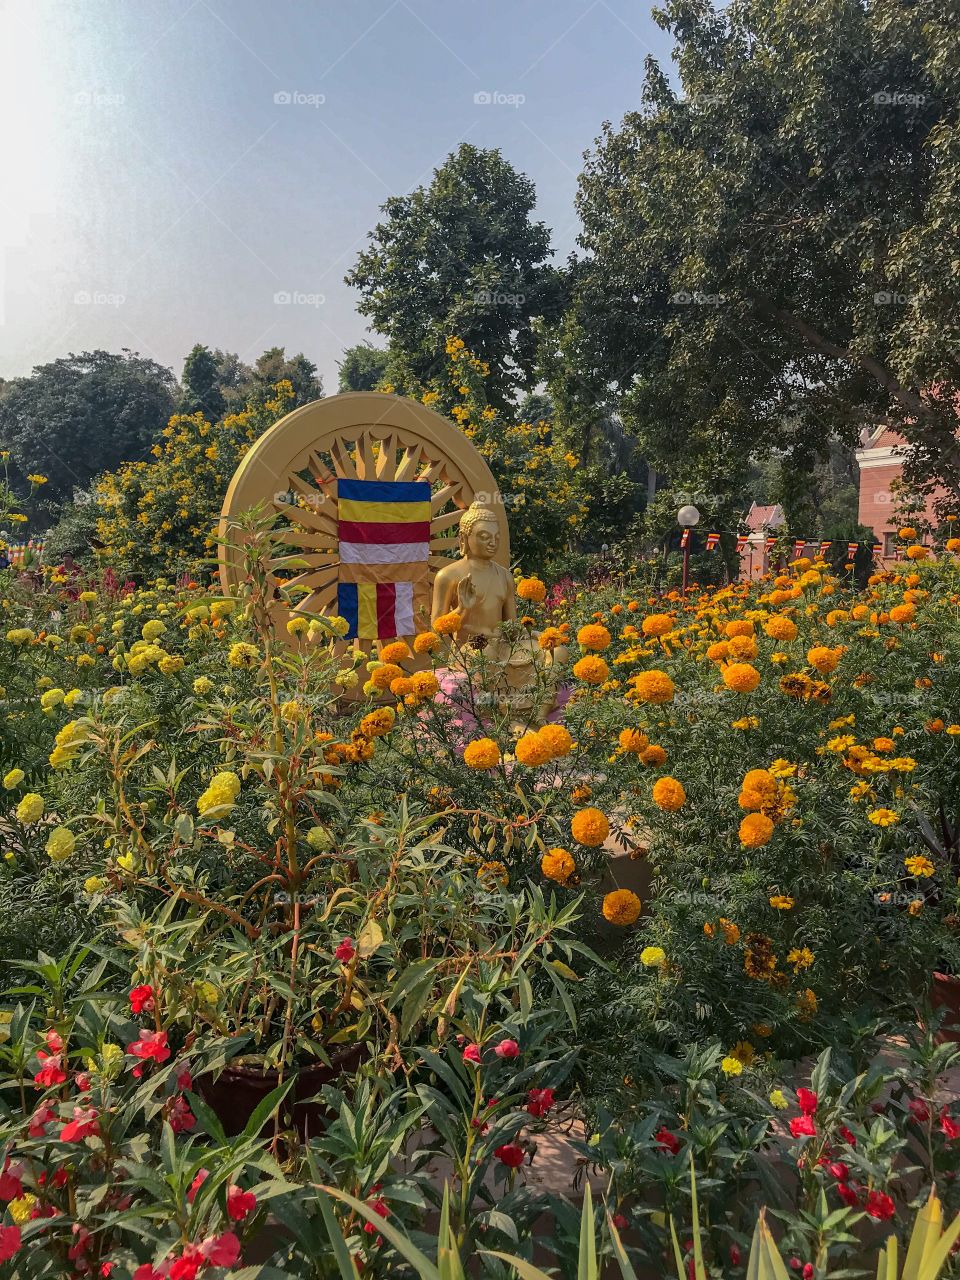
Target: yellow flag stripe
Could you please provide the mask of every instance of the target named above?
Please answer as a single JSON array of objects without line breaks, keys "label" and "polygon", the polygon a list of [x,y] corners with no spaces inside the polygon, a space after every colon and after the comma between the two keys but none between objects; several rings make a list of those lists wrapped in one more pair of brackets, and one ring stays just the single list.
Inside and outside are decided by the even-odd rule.
[{"label": "yellow flag stripe", "polygon": [[376,638],[378,633],[377,618],[377,600],[375,583],[361,583],[358,587],[358,637],[363,638]]},{"label": "yellow flag stripe", "polygon": [[340,520],[349,521],[379,523],[410,523],[431,521],[431,502],[396,502],[356,501],[341,499],[338,503],[337,513]]}]

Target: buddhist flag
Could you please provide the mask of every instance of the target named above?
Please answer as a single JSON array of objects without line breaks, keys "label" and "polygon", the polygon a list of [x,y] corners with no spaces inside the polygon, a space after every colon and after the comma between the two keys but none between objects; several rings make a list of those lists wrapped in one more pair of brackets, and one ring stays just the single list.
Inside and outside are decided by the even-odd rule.
[{"label": "buddhist flag", "polygon": [[859,549],[859,543],[855,542],[848,542],[848,559],[853,560],[856,556]]},{"label": "buddhist flag", "polygon": [[711,552],[715,549],[720,541],[720,533],[711,533],[707,535],[706,544],[706,551]]},{"label": "buddhist flag", "polygon": [[690,529],[684,529],[681,536],[680,545],[680,549],[686,549],[689,543],[690,537]]},{"label": "buddhist flag", "polygon": [[738,535],[736,543],[736,553],[738,554],[742,553],[748,541],[748,535]]},{"label": "buddhist flag", "polygon": [[765,540],[766,549],[769,551],[773,549],[777,541],[776,536],[768,536]]},{"label": "buddhist flag", "polygon": [[801,558],[804,549],[806,545],[806,541],[802,539],[798,539],[794,541],[793,556],[794,560]]},{"label": "buddhist flag", "polygon": [[824,556],[829,549],[831,545],[831,540],[822,540],[819,545],[820,554]]},{"label": "buddhist flag", "polygon": [[338,483],[338,521],[340,576],[338,587],[338,612],[350,622],[349,638],[388,639],[413,633],[413,587],[426,580],[428,569],[431,510],[431,483],[340,479]]},{"label": "buddhist flag", "polygon": [[872,551],[874,556],[882,557],[883,551],[883,543],[879,541],[873,544]]}]

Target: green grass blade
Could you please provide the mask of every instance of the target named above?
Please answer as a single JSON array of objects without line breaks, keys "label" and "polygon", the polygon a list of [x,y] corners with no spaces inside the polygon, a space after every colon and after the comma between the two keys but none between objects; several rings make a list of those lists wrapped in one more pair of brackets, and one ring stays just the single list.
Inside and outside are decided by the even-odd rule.
[{"label": "green grass blade", "polygon": [[320,1195],[319,1200],[320,1210],[327,1232],[333,1254],[342,1280],[356,1280],[356,1269],[341,1232],[329,1200],[326,1196]]},{"label": "green grass blade", "polygon": [[607,1212],[606,1218],[614,1253],[617,1259],[620,1269],[622,1280],[638,1280],[630,1262],[616,1226],[611,1215]]},{"label": "green grass blade", "polygon": [[595,1231],[592,1198],[589,1181],[585,1181],[585,1191],[581,1217],[577,1280],[598,1280]]}]

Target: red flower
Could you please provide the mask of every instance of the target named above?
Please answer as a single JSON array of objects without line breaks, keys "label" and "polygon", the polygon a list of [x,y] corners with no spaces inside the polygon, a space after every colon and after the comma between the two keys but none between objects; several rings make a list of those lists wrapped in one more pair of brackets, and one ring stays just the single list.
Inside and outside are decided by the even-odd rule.
[{"label": "red flower", "polygon": [[184,1255],[174,1261],[170,1267],[169,1273],[170,1280],[196,1280],[203,1258],[185,1252]]},{"label": "red flower", "polygon": [[908,1104],[908,1109],[913,1119],[919,1123],[925,1123],[929,1120],[930,1116],[929,1108],[924,1100],[919,1098],[912,1098]]},{"label": "red flower", "polygon": [[80,1141],[89,1136],[98,1136],[100,1132],[98,1114],[95,1108],[89,1108],[75,1107],[73,1120],[64,1125],[59,1136],[61,1141],[66,1142]]},{"label": "red flower", "polygon": [[129,994],[130,1005],[133,1014],[139,1014],[145,1011],[150,1013],[154,1008],[154,988],[148,984],[143,984],[132,989]]},{"label": "red flower", "polygon": [[519,1056],[520,1050],[518,1043],[512,1039],[504,1039],[493,1049],[496,1056],[502,1059],[512,1059]]},{"label": "red flower", "polygon": [[200,1244],[200,1251],[202,1255],[210,1265],[221,1267],[232,1267],[240,1260],[240,1243],[238,1237],[232,1232],[227,1231],[219,1236],[210,1236]]},{"label": "red flower", "polygon": [[845,1126],[841,1126],[838,1131],[839,1136],[849,1145],[856,1148],[857,1142],[855,1135]]},{"label": "red flower", "polygon": [[44,1037],[47,1046],[51,1053],[57,1054],[62,1053],[65,1043],[61,1036],[55,1030],[51,1029],[45,1032]]},{"label": "red flower", "polygon": [[180,1068],[176,1077],[176,1085],[178,1089],[185,1090],[192,1089],[193,1085],[192,1075],[188,1064],[184,1064]]},{"label": "red flower", "polygon": [[21,1232],[18,1226],[0,1227],[0,1262],[6,1261],[13,1257],[19,1250],[21,1246]]},{"label": "red flower", "polygon": [[116,1264],[110,1261],[106,1261],[101,1264],[99,1271],[100,1276],[106,1280],[111,1274],[113,1269]]},{"label": "red flower", "polygon": [[40,1088],[47,1088],[66,1082],[67,1074],[62,1065],[62,1059],[59,1053],[49,1054],[42,1050],[38,1050],[37,1056],[42,1065],[40,1070],[34,1075],[34,1081]]},{"label": "red flower", "polygon": [[201,1168],[196,1175],[187,1193],[187,1199],[189,1203],[193,1203],[196,1195],[205,1180],[209,1175],[209,1171],[205,1168]]},{"label": "red flower", "polygon": [[462,1057],[464,1062],[469,1062],[479,1065],[481,1058],[480,1049],[478,1045],[474,1044],[469,1044],[463,1051]]},{"label": "red flower", "polygon": [[[385,1201],[381,1197],[367,1202],[369,1208],[383,1218],[389,1217],[389,1209]],[[371,1235],[376,1234],[377,1230],[373,1223],[367,1221],[363,1228],[364,1232]]]},{"label": "red flower", "polygon": [[85,1072],[80,1072],[75,1075],[74,1080],[78,1093],[86,1093],[90,1091],[91,1087],[91,1082],[90,1075]]},{"label": "red flower", "polygon": [[812,1116],[807,1112],[790,1120],[789,1125],[790,1130],[793,1137],[798,1138],[804,1136],[816,1136],[817,1130]]},{"label": "red flower", "polygon": [[629,1225],[629,1220],[624,1214],[617,1212],[619,1213],[614,1214],[612,1220],[614,1227],[619,1231],[626,1229]]},{"label": "red flower", "polygon": [[952,1118],[945,1107],[940,1114],[940,1128],[948,1140],[954,1140],[960,1136],[960,1126]]},{"label": "red flower", "polygon": [[228,1216],[234,1221],[241,1221],[250,1213],[256,1209],[257,1202],[255,1194],[244,1190],[236,1184],[231,1184],[228,1189],[226,1203]]},{"label": "red flower", "polygon": [[878,1190],[873,1190],[869,1192],[864,1208],[867,1214],[880,1221],[887,1220],[893,1217],[895,1213],[895,1207],[894,1202],[890,1196]]},{"label": "red flower", "polygon": [[163,1031],[157,1032],[143,1029],[138,1040],[133,1042],[127,1046],[127,1053],[142,1060],[151,1059],[160,1064],[168,1060],[172,1054],[167,1043],[167,1033]]},{"label": "red flower", "polygon": [[525,1154],[522,1148],[516,1144],[504,1144],[495,1149],[494,1156],[509,1168],[519,1168],[523,1163],[525,1158]]},{"label": "red flower", "polygon": [[681,1143],[677,1136],[667,1129],[665,1125],[661,1127],[654,1136],[656,1141],[661,1148],[670,1152],[671,1154],[676,1155],[680,1149]]},{"label": "red flower", "polygon": [[816,1093],[803,1087],[797,1088],[797,1101],[801,1111],[803,1114],[812,1116],[816,1112],[818,1104],[818,1097]]},{"label": "red flower", "polygon": [[132,1280],[165,1280],[165,1272],[160,1270],[155,1270],[150,1263],[143,1263],[133,1274]]},{"label": "red flower", "polygon": [[813,1264],[809,1262],[804,1265],[802,1273],[803,1280],[813,1280],[814,1275],[815,1273]]},{"label": "red flower", "polygon": [[846,1182],[849,1178],[849,1168],[843,1161],[833,1161],[827,1166],[830,1174],[840,1182]]},{"label": "red flower", "polygon": [[192,1130],[196,1123],[196,1119],[191,1111],[188,1103],[183,1097],[178,1095],[171,1100],[168,1111],[168,1120],[174,1133],[178,1134],[182,1132]]},{"label": "red flower", "polygon": [[12,1201],[20,1198],[24,1195],[21,1177],[23,1166],[19,1164],[11,1166],[8,1158],[0,1175],[0,1201]]},{"label": "red flower", "polygon": [[739,1266],[742,1259],[741,1251],[735,1243],[730,1245],[729,1249],[729,1253],[731,1264],[735,1266]]},{"label": "red flower", "polygon": [[344,964],[350,963],[356,954],[356,950],[353,938],[345,937],[334,950],[334,955],[337,960]]},{"label": "red flower", "polygon": [[527,1110],[530,1115],[539,1118],[545,1116],[555,1104],[554,1092],[552,1088],[539,1089],[535,1088],[528,1091],[528,1099]]},{"label": "red flower", "polygon": [[852,1208],[857,1206],[859,1202],[857,1192],[854,1187],[845,1182],[838,1182],[836,1186],[836,1190],[839,1196],[845,1205]]}]

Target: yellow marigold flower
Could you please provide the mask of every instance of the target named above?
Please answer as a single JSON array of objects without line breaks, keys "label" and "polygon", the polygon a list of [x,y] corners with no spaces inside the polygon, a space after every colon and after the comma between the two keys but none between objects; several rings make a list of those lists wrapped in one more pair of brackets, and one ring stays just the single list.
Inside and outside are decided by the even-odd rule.
[{"label": "yellow marigold flower", "polygon": [[45,807],[45,802],[42,796],[36,793],[27,793],[20,801],[15,812],[18,820],[22,823],[29,825],[37,822],[43,815]]},{"label": "yellow marigold flower", "polygon": [[654,669],[642,672],[631,678],[633,686],[637,696],[641,701],[656,704],[663,704],[673,700],[675,693],[675,685],[669,675],[662,671]]},{"label": "yellow marigold flower", "polygon": [[597,623],[592,623],[584,626],[577,632],[577,640],[582,648],[599,652],[604,650],[611,644],[611,634],[605,626]]},{"label": "yellow marigold flower", "polygon": [[893,825],[899,821],[898,815],[893,811],[887,808],[879,808],[872,811],[867,815],[868,821],[877,826],[882,827],[887,827]]},{"label": "yellow marigold flower", "polygon": [[432,671],[416,672],[412,677],[413,690],[418,698],[430,698],[436,695],[439,690],[439,682]]},{"label": "yellow marigold flower", "polygon": [[60,826],[55,828],[50,832],[45,847],[47,855],[55,862],[61,862],[69,858],[74,851],[76,843],[75,836],[68,828]]},{"label": "yellow marigold flower", "polygon": [[561,847],[556,847],[548,850],[541,859],[541,871],[546,878],[562,885],[566,884],[575,871],[575,862],[569,851]]},{"label": "yellow marigold flower", "polygon": [[520,599],[530,602],[542,603],[546,596],[546,586],[539,578],[531,577],[527,578],[521,578],[517,585],[516,591]]},{"label": "yellow marigold flower", "polygon": [[757,848],[765,846],[773,835],[774,825],[770,818],[760,812],[754,812],[746,815],[741,821],[739,828],[739,838],[742,845],[751,848]]},{"label": "yellow marigold flower", "polygon": [[935,871],[934,865],[930,859],[923,855],[913,855],[904,859],[904,864],[910,875],[918,877],[928,878],[934,875]]},{"label": "yellow marigold flower", "polygon": [[231,647],[228,653],[227,661],[229,666],[240,669],[250,669],[257,665],[260,660],[259,650],[253,645],[245,642],[236,642]]},{"label": "yellow marigold flower", "polygon": [[539,732],[528,732],[523,735],[514,746],[514,756],[520,763],[530,767],[535,767],[546,763],[551,757],[551,749],[548,741],[540,737]]},{"label": "yellow marigold flower", "polygon": [[492,768],[501,762],[501,753],[498,745],[492,738],[484,737],[468,743],[464,751],[463,759],[466,766],[471,769],[478,770],[484,770]]},{"label": "yellow marigold flower", "polygon": [[673,777],[666,776],[657,780],[652,789],[652,798],[657,807],[663,811],[674,812],[682,808],[686,800],[686,793],[681,783]]},{"label": "yellow marigold flower", "polygon": [[37,1197],[31,1193],[25,1193],[23,1196],[12,1200],[8,1203],[7,1208],[12,1221],[19,1226],[30,1221],[34,1207],[37,1202]]},{"label": "yellow marigold flower", "polygon": [[641,964],[646,967],[665,967],[667,959],[665,951],[660,946],[647,946],[642,951],[640,955]]},{"label": "yellow marigold flower", "polygon": [[650,743],[647,735],[636,729],[626,728],[620,731],[618,739],[620,749],[626,753],[639,755]]},{"label": "yellow marigold flower", "polygon": [[562,628],[554,627],[547,627],[537,637],[539,646],[542,650],[552,652],[557,648],[567,643],[567,636]]},{"label": "yellow marigold flower", "polygon": [[205,676],[201,676],[194,680],[192,686],[194,693],[201,696],[205,695],[213,689],[213,682]]},{"label": "yellow marigold flower", "polygon": [[202,816],[212,818],[224,817],[233,808],[241,788],[240,778],[234,772],[225,770],[217,773],[197,801],[197,811]]},{"label": "yellow marigold flower", "polygon": [[809,1019],[817,1011],[818,1003],[815,993],[809,988],[808,988],[798,996],[797,1007],[802,1018]]},{"label": "yellow marigold flower", "polygon": [[905,541],[911,541],[917,537],[917,531],[915,527],[909,526],[904,526],[898,530],[898,539]]},{"label": "yellow marigold flower", "polygon": [[644,635],[655,638],[668,634],[676,628],[676,620],[672,615],[664,613],[655,613],[644,618],[641,624],[641,629]]},{"label": "yellow marigold flower", "polygon": [[787,955],[787,962],[792,965],[796,972],[804,970],[812,966],[815,959],[813,952],[807,947],[794,948],[789,951]]},{"label": "yellow marigold flower", "polygon": [[147,643],[151,643],[166,631],[165,625],[158,619],[154,619],[146,622],[141,629],[141,634],[143,638]]},{"label": "yellow marigold flower", "polygon": [[19,768],[13,768],[3,777],[3,787],[7,790],[13,790],[24,780],[25,774],[23,770]]},{"label": "yellow marigold flower", "polygon": [[414,652],[421,655],[432,653],[437,649],[440,643],[440,637],[431,631],[418,634],[415,638],[413,644]]},{"label": "yellow marigold flower", "polygon": [[721,1062],[721,1069],[726,1076],[738,1076],[744,1071],[744,1066],[738,1057],[731,1056],[725,1056]]},{"label": "yellow marigold flower", "polygon": [[588,654],[578,660],[573,667],[573,675],[587,684],[599,685],[609,678],[610,673],[608,665],[602,657]]},{"label": "yellow marigold flower", "polygon": [[454,611],[444,614],[437,618],[433,624],[434,629],[437,634],[441,636],[454,635],[460,630],[463,620],[459,612]]},{"label": "yellow marigold flower", "polygon": [[930,553],[929,547],[922,547],[918,544],[914,547],[907,547],[907,560],[926,560]]},{"label": "yellow marigold flower", "polygon": [[571,822],[571,830],[574,840],[587,847],[598,847],[602,845],[609,835],[610,828],[608,819],[599,809],[589,807],[578,811],[573,816]]},{"label": "yellow marigold flower", "polygon": [[760,674],[757,669],[748,663],[727,663],[721,670],[721,674],[724,684],[733,691],[740,693],[749,693],[756,689],[760,682]]},{"label": "yellow marigold flower", "polygon": [[620,926],[628,926],[633,924],[639,917],[642,905],[640,899],[632,891],[625,889],[619,889],[607,893],[603,899],[602,910],[603,916],[608,922]]},{"label": "yellow marigold flower", "polygon": [[302,615],[295,615],[289,619],[286,625],[287,632],[291,635],[296,635],[304,633],[309,629],[311,620]]},{"label": "yellow marigold flower", "polygon": [[734,945],[740,940],[740,929],[734,922],[722,916],[719,920],[719,924],[724,935],[724,940],[727,945]]},{"label": "yellow marigold flower", "polygon": [[780,1088],[772,1090],[769,1096],[769,1102],[776,1110],[784,1110],[788,1108],[790,1104],[786,1096]]},{"label": "yellow marigold flower", "polygon": [[791,897],[786,895],[774,895],[769,898],[769,905],[777,910],[787,911],[792,909],[795,904],[795,900]]},{"label": "yellow marigold flower", "polygon": [[87,590],[80,592],[78,597],[79,601],[85,603],[94,603],[97,599],[97,595],[96,591]]},{"label": "yellow marigold flower", "polygon": [[389,691],[392,682],[403,677],[404,673],[400,667],[391,663],[383,663],[371,671],[370,682],[377,691]]},{"label": "yellow marigold flower", "polygon": [[158,668],[162,674],[167,675],[175,674],[183,668],[185,664],[184,659],[178,655],[167,654],[158,661]]}]

